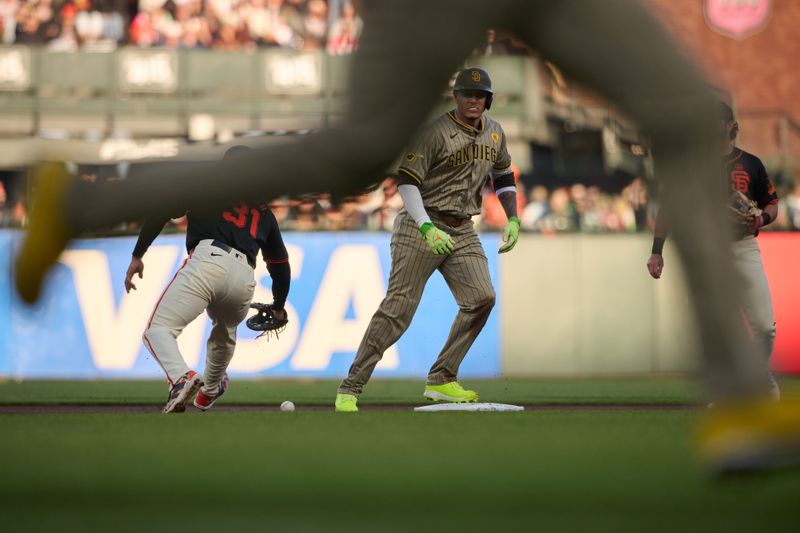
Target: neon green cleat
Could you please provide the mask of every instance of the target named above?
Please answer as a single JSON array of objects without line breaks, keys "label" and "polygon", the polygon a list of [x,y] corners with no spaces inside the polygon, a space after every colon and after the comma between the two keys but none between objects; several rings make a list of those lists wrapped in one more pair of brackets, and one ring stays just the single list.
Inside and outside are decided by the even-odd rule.
[{"label": "neon green cleat", "polygon": [[338,393],[336,397],[335,404],[335,412],[358,412],[357,402],[358,400],[357,396],[349,394]]},{"label": "neon green cleat", "polygon": [[478,401],[479,397],[477,391],[466,390],[457,382],[455,381],[441,385],[425,385],[424,397],[432,401],[439,401],[461,403]]}]

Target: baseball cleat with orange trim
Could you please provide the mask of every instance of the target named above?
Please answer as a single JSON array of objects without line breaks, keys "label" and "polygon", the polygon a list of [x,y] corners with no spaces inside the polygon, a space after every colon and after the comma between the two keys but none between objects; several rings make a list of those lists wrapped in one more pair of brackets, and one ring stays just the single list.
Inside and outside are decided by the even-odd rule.
[{"label": "baseball cleat with orange trim", "polygon": [[175,412],[184,412],[188,403],[193,399],[195,395],[203,384],[203,377],[194,371],[190,370],[181,376],[171,387],[169,393],[168,400],[162,412],[165,414]]},{"label": "baseball cleat with orange trim", "polygon": [[193,402],[194,406],[203,411],[210,409],[219,398],[227,391],[229,384],[229,378],[226,372],[218,386],[215,394],[205,394],[202,388],[198,391],[197,395]]}]

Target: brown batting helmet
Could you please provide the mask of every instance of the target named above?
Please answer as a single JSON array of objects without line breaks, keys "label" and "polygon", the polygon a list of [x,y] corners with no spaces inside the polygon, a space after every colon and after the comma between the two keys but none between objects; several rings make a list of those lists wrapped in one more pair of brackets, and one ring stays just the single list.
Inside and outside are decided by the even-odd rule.
[{"label": "brown batting helmet", "polygon": [[464,90],[474,90],[481,91],[486,93],[486,110],[490,109],[493,97],[493,93],[491,79],[488,73],[483,69],[476,67],[469,67],[459,72],[454,83],[453,93]]}]

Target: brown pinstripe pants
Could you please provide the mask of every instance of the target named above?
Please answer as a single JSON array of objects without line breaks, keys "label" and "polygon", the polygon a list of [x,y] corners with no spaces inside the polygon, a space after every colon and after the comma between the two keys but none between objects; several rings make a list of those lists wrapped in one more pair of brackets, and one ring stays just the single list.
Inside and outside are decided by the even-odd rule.
[{"label": "brown pinstripe pants", "polygon": [[395,343],[407,329],[419,304],[426,283],[435,270],[440,271],[458,304],[459,309],[444,346],[428,374],[427,383],[437,385],[456,380],[458,369],[467,352],[485,324],[495,303],[495,293],[490,280],[487,258],[470,218],[454,228],[432,217],[434,223],[452,236],[456,248],[448,255],[435,255],[421,236],[417,226],[407,213],[402,212],[395,221],[391,243],[392,264],[387,293],[369,324],[347,376],[339,387],[339,393],[360,394],[386,349]]}]

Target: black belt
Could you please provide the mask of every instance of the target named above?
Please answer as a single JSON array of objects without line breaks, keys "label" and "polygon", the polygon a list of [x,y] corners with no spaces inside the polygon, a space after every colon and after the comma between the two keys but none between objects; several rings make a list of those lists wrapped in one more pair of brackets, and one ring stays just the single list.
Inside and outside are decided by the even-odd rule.
[{"label": "black belt", "polygon": [[220,249],[228,253],[235,252],[242,254],[246,259],[251,268],[256,269],[256,260],[243,252],[221,241],[215,239],[211,243],[211,245]]},{"label": "black belt", "polygon": [[448,226],[453,227],[457,227],[463,224],[467,221],[472,219],[469,217],[462,217],[455,215],[432,211],[430,214],[431,218],[436,221],[440,221]]}]

